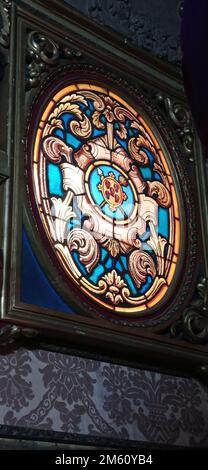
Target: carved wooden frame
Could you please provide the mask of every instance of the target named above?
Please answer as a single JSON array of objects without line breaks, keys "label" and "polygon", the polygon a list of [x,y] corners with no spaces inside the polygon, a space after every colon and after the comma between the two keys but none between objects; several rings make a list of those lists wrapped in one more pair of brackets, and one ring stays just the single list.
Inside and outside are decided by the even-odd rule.
[{"label": "carved wooden frame", "polygon": [[[9,449],[16,450],[53,450],[57,452],[57,447],[66,451],[76,450],[89,451],[99,450],[120,451],[132,450],[144,449],[147,453],[147,443],[140,441],[104,437],[79,434],[33,429],[35,428],[27,428],[16,426],[8,426],[4,425],[0,427],[0,449],[5,450]],[[181,446],[169,445],[152,443],[148,443],[148,450],[154,451],[155,450],[186,450],[186,448]]]},{"label": "carved wooden frame", "polygon": [[[4,14],[7,19],[1,44],[4,48],[10,47],[5,53],[9,58],[10,67],[8,108],[10,125],[8,130],[7,147],[1,144],[1,152],[6,152],[7,168],[0,167],[1,179],[4,185],[6,198],[4,224],[4,245],[3,249],[4,263],[2,299],[2,321],[16,326],[6,326],[2,331],[0,337],[3,343],[21,334],[26,337],[37,334],[44,335],[49,334],[56,342],[65,344],[69,341],[70,347],[137,361],[141,353],[146,364],[157,364],[169,369],[200,372],[206,369],[208,348],[207,293],[208,262],[207,247],[208,222],[207,199],[203,196],[206,185],[203,156],[199,142],[194,132],[184,96],[182,81],[175,69],[152,57],[143,51],[139,52],[134,46],[126,44],[117,34],[111,33],[105,39],[105,29],[95,25],[72,10],[56,1],[31,1],[6,2]],[[64,67],[101,72],[107,82],[127,87],[132,98],[137,94],[144,100],[144,104],[154,117],[155,122],[165,138],[165,129],[170,129],[167,144],[174,155],[175,163],[182,175],[183,197],[190,201],[186,206],[186,217],[190,243],[186,256],[186,272],[184,276],[184,285],[171,308],[174,322],[170,320],[170,312],[167,312],[167,322],[155,328],[133,328],[124,324],[116,324],[100,318],[77,316],[72,318],[20,302],[19,298],[20,284],[20,255],[22,224],[23,217],[28,230],[31,242],[40,262],[49,274],[50,257],[43,250],[35,238],[36,230],[32,213],[27,202],[27,193],[20,188],[26,188],[24,170],[25,140],[26,130],[31,108],[38,94],[42,93],[45,85],[57,71]],[[204,251],[199,262],[203,266],[197,294],[197,271],[199,263],[198,251]],[[62,295],[67,297],[66,290],[62,288],[62,281],[58,278],[55,282],[56,287]],[[189,178],[192,182],[193,194],[188,189]],[[196,233],[195,220],[200,227],[199,234]],[[24,120],[22,118],[22,109],[26,109]],[[125,64],[125,74],[122,70],[121,63]],[[3,82],[2,86],[5,90],[8,86]],[[16,43],[21,44],[17,52]],[[22,211],[23,202],[27,210]],[[11,21],[10,38],[8,32]],[[183,161],[179,162],[179,152]],[[47,20],[50,14],[50,26]],[[54,276],[50,276],[53,284]],[[26,66],[26,78],[24,72]]]}]

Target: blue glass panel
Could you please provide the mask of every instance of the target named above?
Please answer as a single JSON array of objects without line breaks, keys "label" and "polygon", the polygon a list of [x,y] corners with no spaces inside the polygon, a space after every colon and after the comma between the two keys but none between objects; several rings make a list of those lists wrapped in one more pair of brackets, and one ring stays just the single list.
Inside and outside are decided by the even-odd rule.
[{"label": "blue glass panel", "polygon": [[97,283],[100,277],[105,271],[102,265],[98,265],[93,271],[89,278],[89,280],[93,282],[94,284],[98,284]]},{"label": "blue glass panel", "polygon": [[147,157],[148,155],[149,162],[150,164],[154,163],[154,158],[152,154],[149,150],[144,147],[144,148],[141,149],[146,153]]},{"label": "blue glass panel", "polygon": [[146,243],[142,243],[141,248],[141,250],[143,250],[148,252],[152,252],[152,250],[150,246],[151,245],[149,245]]},{"label": "blue glass panel", "polygon": [[117,269],[121,274],[123,272],[123,268],[120,262],[118,260],[116,263],[115,269],[116,267],[116,271]]},{"label": "blue glass panel", "polygon": [[100,136],[105,135],[105,130],[99,130],[94,128],[93,130],[92,137],[95,138]]},{"label": "blue glass panel", "polygon": [[104,124],[106,124],[107,121],[105,116],[103,114],[100,118],[100,122]]},{"label": "blue glass panel", "polygon": [[[86,105],[82,103],[79,102],[79,106],[82,110],[82,111],[86,112]],[[78,100],[77,99],[77,101],[78,101]]]},{"label": "blue glass panel", "polygon": [[91,100],[88,100],[88,104],[90,111],[94,111],[94,106]]},{"label": "blue glass panel", "polygon": [[161,177],[157,172],[153,172],[153,179],[157,180],[158,181],[162,182],[162,178]]},{"label": "blue glass panel", "polygon": [[68,130],[69,128],[69,121],[76,119],[76,117],[74,113],[66,113],[62,115],[61,118],[64,123],[66,129]]},{"label": "blue glass panel", "polygon": [[78,207],[77,202],[74,198],[73,200],[73,204],[72,207],[73,205],[73,210],[76,214],[77,217],[80,221],[82,218],[82,214],[79,208]]},{"label": "blue glass panel", "polygon": [[81,273],[85,276],[87,276],[87,271],[84,265],[80,262],[79,257],[79,255],[77,251],[73,250],[71,253],[74,260],[77,266]]},{"label": "blue glass panel", "polygon": [[126,256],[120,256],[120,260],[122,263],[125,270],[128,270],[128,265]]},{"label": "blue glass panel", "polygon": [[74,228],[80,228],[81,226],[80,220],[75,219],[71,219],[69,223],[68,222],[68,226],[69,230],[72,230]]},{"label": "blue glass panel", "polygon": [[128,131],[128,134],[129,138],[136,137],[137,137],[138,133],[139,132],[135,129],[130,128]]},{"label": "blue glass panel", "polygon": [[81,143],[76,137],[69,133],[68,133],[66,137],[67,143],[68,145],[72,147],[76,150],[78,149]]},{"label": "blue glass panel", "polygon": [[150,169],[148,168],[146,168],[140,167],[140,171],[142,175],[145,180],[151,180],[152,176],[152,173]]},{"label": "blue glass panel", "polygon": [[53,287],[45,275],[43,270],[39,264],[30,244],[26,231],[23,228],[22,245],[21,274],[21,279],[20,300],[26,303],[39,306],[45,308],[61,311],[67,313],[73,313],[73,310],[66,304],[62,298]]},{"label": "blue glass panel", "polygon": [[116,138],[120,145],[124,148],[127,153],[128,150],[128,146],[126,140],[124,140],[120,139],[116,134]]},{"label": "blue glass panel", "polygon": [[108,253],[109,254],[107,250],[103,248],[101,248],[101,260],[104,262],[106,258],[107,255],[108,257]]},{"label": "blue glass panel", "polygon": [[103,213],[107,216],[113,219],[121,220],[123,219],[123,215],[120,211],[120,210],[117,209],[117,210],[113,212],[110,208],[107,202],[103,207],[102,210]]},{"label": "blue glass panel", "polygon": [[48,183],[50,196],[51,195],[63,196],[64,194],[63,190],[62,189],[62,177],[60,168],[56,165],[52,163],[47,163],[47,167]]},{"label": "blue glass panel", "polygon": [[107,269],[111,269],[113,265],[113,262],[111,257],[110,256],[105,264],[105,266]]},{"label": "blue glass panel", "polygon": [[132,279],[128,273],[125,273],[124,278],[127,283],[132,295],[134,295],[134,296],[138,294],[137,288],[136,287]]},{"label": "blue glass panel", "polygon": [[160,235],[168,239],[169,235],[169,213],[168,209],[163,208],[159,207],[158,212],[158,220],[159,222],[158,231]]},{"label": "blue glass panel", "polygon": [[143,234],[139,236],[139,238],[141,241],[145,241],[149,239],[150,234],[150,230],[149,227],[147,227],[146,232]]},{"label": "blue glass panel", "polygon": [[143,287],[141,287],[139,292],[142,294],[146,293],[152,284],[153,281],[151,276],[147,276],[147,281],[146,283],[141,286]]},{"label": "blue glass panel", "polygon": [[64,139],[64,132],[60,129],[56,129],[54,133],[56,137],[57,136],[59,138]]}]

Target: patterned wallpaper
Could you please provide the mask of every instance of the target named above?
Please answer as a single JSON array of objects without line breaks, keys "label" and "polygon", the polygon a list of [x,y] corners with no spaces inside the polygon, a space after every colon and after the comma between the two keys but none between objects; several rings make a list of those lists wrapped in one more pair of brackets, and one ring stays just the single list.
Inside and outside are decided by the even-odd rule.
[{"label": "patterned wallpaper", "polygon": [[207,390],[195,380],[159,374],[118,365],[110,365],[104,362],[40,350],[19,349],[15,352],[0,356],[0,423],[5,425],[20,426],[44,430],[86,434],[122,439],[128,439],[186,446],[208,446],[208,397]]}]

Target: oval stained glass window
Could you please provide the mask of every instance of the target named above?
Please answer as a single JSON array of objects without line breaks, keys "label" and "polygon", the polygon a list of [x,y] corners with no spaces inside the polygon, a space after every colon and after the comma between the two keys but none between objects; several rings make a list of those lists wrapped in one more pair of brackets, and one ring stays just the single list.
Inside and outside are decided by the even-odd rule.
[{"label": "oval stained glass window", "polygon": [[138,105],[134,108],[120,96],[106,88],[86,82],[67,86],[55,92],[43,108],[33,131],[34,141],[32,148],[32,191],[35,196],[36,212],[52,248],[53,254],[64,271],[68,284],[73,283],[100,311],[127,318],[148,316],[167,301],[178,263],[180,244],[180,219],[178,190],[175,185],[170,162],[166,157],[166,150],[159,136],[148,123]]}]

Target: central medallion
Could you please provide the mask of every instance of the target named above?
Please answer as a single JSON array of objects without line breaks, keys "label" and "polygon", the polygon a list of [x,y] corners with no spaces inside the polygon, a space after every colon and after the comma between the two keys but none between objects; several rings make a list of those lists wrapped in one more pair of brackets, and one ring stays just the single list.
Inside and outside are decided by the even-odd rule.
[{"label": "central medallion", "polygon": [[103,204],[105,204],[105,200],[107,202],[112,212],[115,212],[117,208],[121,206],[123,202],[127,200],[127,196],[125,192],[123,191],[122,186],[127,186],[127,182],[124,177],[120,175],[117,182],[115,174],[111,170],[111,173],[110,171],[107,177],[104,176],[102,170],[98,169],[98,173],[101,177],[101,182],[98,186],[99,191],[101,191],[104,199]]},{"label": "central medallion", "polygon": [[87,181],[86,189],[90,200],[96,208],[107,220],[112,221],[113,218],[116,223],[120,221],[128,220],[130,217],[134,217],[136,212],[137,200],[136,191],[133,182],[128,177],[125,171],[117,165],[113,163],[111,164],[106,161],[101,160],[89,167],[86,176],[86,183]]}]

